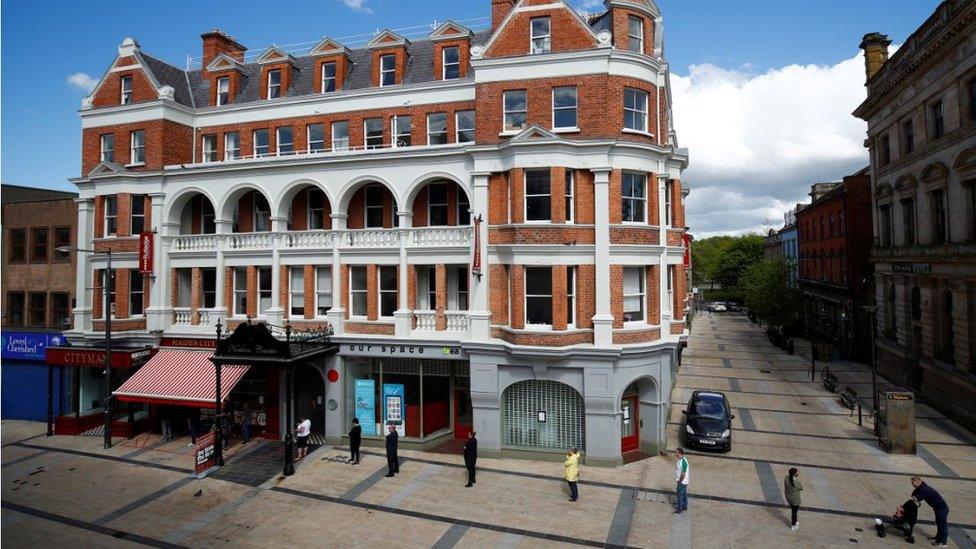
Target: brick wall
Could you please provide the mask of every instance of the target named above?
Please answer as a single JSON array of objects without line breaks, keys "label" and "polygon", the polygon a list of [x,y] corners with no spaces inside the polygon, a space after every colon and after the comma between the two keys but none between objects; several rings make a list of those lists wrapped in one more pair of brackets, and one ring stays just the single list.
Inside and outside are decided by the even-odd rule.
[{"label": "brick wall", "polygon": [[492,264],[488,266],[489,286],[490,290],[489,305],[491,312],[492,324],[506,325],[510,323],[509,314],[509,269],[508,265]]},{"label": "brick wall", "polygon": [[[127,76],[132,78],[132,90],[131,103],[135,103],[156,100],[158,96],[158,92],[145,72],[140,68],[134,68],[127,71],[108,73],[104,81],[95,93],[92,102],[94,108],[102,107],[119,106],[121,102],[121,84],[122,78]],[[115,63],[115,67],[129,66],[138,63],[134,57],[122,57]]]},{"label": "brick wall", "polygon": [[131,132],[137,130],[145,130],[145,164],[141,166],[134,166],[127,168],[136,171],[159,170],[166,165],[186,163],[192,162],[193,148],[192,128],[167,120],[148,121],[93,128],[85,128],[82,132],[82,175],[87,175],[101,160],[101,134],[114,134],[114,159],[116,164],[125,165],[130,163],[130,148]]},{"label": "brick wall", "polygon": [[[568,6],[551,9],[542,9],[517,13],[500,32],[485,53],[486,58],[526,55],[529,53],[530,36],[530,19],[545,16],[550,17],[551,52],[558,52],[584,50],[595,47],[597,42],[591,31],[571,12]],[[551,5],[550,0],[524,0],[521,6],[538,6]]]},{"label": "brick wall", "polygon": [[643,13],[639,11],[619,7],[615,7],[612,11],[612,27],[613,43],[616,48],[629,51],[629,21],[630,17],[637,17],[641,19],[643,28],[644,47],[642,53],[649,56],[653,55],[654,43],[654,28],[653,21]]}]

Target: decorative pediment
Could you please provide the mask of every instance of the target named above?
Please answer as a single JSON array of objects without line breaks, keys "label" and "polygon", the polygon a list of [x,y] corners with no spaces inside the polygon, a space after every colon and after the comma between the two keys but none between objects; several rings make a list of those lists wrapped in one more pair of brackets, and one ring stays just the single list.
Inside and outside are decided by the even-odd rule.
[{"label": "decorative pediment", "polygon": [[948,168],[943,163],[933,163],[924,168],[921,174],[920,180],[927,186],[938,186],[948,182],[949,174]]},{"label": "decorative pediment", "polygon": [[958,174],[964,179],[970,179],[976,176],[976,148],[972,148],[961,152],[954,162],[954,167]]},{"label": "decorative pediment", "polygon": [[561,139],[558,135],[538,125],[532,125],[511,138],[510,142],[516,142],[538,140],[557,140]]},{"label": "decorative pediment", "polygon": [[883,183],[878,185],[875,191],[875,197],[880,200],[881,199],[889,199],[893,195],[893,191],[892,186],[888,183]]},{"label": "decorative pediment", "polygon": [[239,61],[230,56],[225,53],[220,53],[207,65],[206,70],[209,72],[216,72],[228,70],[240,70],[241,64]]},{"label": "decorative pediment", "polygon": [[515,43],[524,44],[525,40],[521,36],[521,29],[515,29],[509,28],[514,21],[538,14],[551,14],[558,10],[564,10],[575,24],[570,28],[560,29],[564,33],[579,33],[579,39],[592,41],[593,46],[601,46],[601,39],[583,16],[571,6],[568,0],[554,0],[547,4],[537,5],[527,0],[519,0],[502,20],[477,56],[472,51],[472,57],[493,57],[500,56],[521,55],[528,52],[513,51],[511,44]]},{"label": "decorative pediment", "polygon": [[109,175],[130,173],[127,169],[121,165],[113,162],[101,162],[88,172],[88,177],[104,176]]},{"label": "decorative pediment", "polygon": [[264,65],[264,64],[285,63],[294,63],[295,59],[293,56],[274,46],[271,46],[262,53],[255,61],[256,63]]},{"label": "decorative pediment", "polygon": [[431,41],[436,41],[452,39],[469,39],[473,36],[473,32],[469,29],[452,21],[446,21],[435,29],[428,37]]},{"label": "decorative pediment", "polygon": [[410,42],[407,38],[390,30],[386,29],[386,30],[381,31],[367,43],[367,47],[372,49],[388,47],[405,46],[409,44]]},{"label": "decorative pediment", "polygon": [[917,188],[917,180],[912,175],[903,175],[896,181],[894,189],[899,195],[914,193]]},{"label": "decorative pediment", "polygon": [[309,55],[313,56],[328,55],[343,54],[348,55],[349,49],[340,43],[328,37],[325,37],[309,50]]}]

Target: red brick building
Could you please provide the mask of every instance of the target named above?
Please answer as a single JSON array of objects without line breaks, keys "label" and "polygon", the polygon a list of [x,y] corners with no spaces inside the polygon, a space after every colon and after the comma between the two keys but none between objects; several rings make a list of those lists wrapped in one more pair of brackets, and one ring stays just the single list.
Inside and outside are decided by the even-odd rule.
[{"label": "red brick building", "polygon": [[831,343],[836,356],[864,360],[870,359],[870,322],[862,306],[873,303],[871,283],[870,250],[872,242],[872,223],[869,206],[871,201],[869,172],[867,168],[846,177],[839,183],[813,185],[811,194],[812,203],[796,212],[796,221],[799,245],[799,283],[804,295],[804,318],[808,334],[819,342]]},{"label": "red brick building", "polygon": [[[325,37],[307,52],[267,48],[256,55],[219,30],[202,34],[202,57],[188,71],[161,61],[127,38],[98,86],[82,107],[80,241],[115,253],[114,326],[128,346],[157,346],[211,337],[217,321],[231,329],[249,317],[301,331],[331,326],[340,352],[301,371],[297,400],[324,436],[339,438],[361,404],[388,382],[405,386],[407,440],[429,446],[476,427],[486,452],[548,451],[579,444],[591,460],[617,463],[623,450],[663,448],[673,370],[685,330],[686,282],[682,260],[685,223],[681,174],[688,160],[673,131],[661,15],[653,0],[607,0],[604,11],[584,18],[563,0],[484,0],[492,15],[473,29],[448,21],[427,35],[380,31],[366,44],[343,44]],[[76,308],[74,338],[83,343],[105,329],[104,262],[97,253],[79,264],[79,288],[95,287]],[[274,373],[246,376],[252,407],[267,414],[266,436],[278,437],[280,385]],[[138,232],[154,230],[154,271],[146,276],[137,270]],[[535,412],[562,409],[549,423]],[[366,435],[383,419],[364,417]]]}]

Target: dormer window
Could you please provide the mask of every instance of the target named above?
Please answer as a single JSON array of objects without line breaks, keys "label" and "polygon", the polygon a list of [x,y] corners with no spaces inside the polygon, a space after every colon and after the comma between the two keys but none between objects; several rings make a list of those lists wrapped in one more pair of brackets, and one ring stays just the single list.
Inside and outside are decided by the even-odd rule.
[{"label": "dormer window", "polygon": [[530,42],[530,54],[540,54],[549,53],[551,50],[550,17],[537,17],[530,20],[531,29]]},{"label": "dormer window", "polygon": [[132,99],[132,76],[121,76],[121,82],[120,86],[121,90],[121,94],[120,101],[121,105],[126,105],[131,103]]},{"label": "dormer window", "polygon": [[442,48],[442,79],[456,79],[460,77],[460,48],[456,46]]},{"label": "dormer window", "polygon": [[644,49],[644,35],[643,22],[642,18],[630,16],[628,22],[628,49],[633,52],[639,53],[643,53]]},{"label": "dormer window", "polygon": [[273,99],[281,97],[281,69],[277,70],[272,70],[268,72],[267,91],[267,99]]},{"label": "dormer window", "polygon": [[321,91],[323,93],[336,91],[336,62],[328,62],[322,64]]},{"label": "dormer window", "polygon": [[395,80],[396,64],[395,55],[390,54],[380,56],[380,77],[379,84],[381,87],[395,85]]},{"label": "dormer window", "polygon": [[229,92],[230,86],[230,77],[222,77],[217,79],[216,105],[227,105],[230,101],[230,96]]}]

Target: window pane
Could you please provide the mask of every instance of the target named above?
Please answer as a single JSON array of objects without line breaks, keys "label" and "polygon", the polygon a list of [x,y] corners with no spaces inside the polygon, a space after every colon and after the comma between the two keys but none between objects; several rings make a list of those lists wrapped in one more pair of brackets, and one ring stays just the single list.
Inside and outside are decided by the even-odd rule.
[{"label": "window pane", "polygon": [[550,174],[549,170],[529,170],[525,172],[526,180],[526,195],[548,195],[550,192]]},{"label": "window pane", "polygon": [[293,134],[291,126],[281,127],[277,128],[276,136],[277,144],[277,149],[279,154],[287,154],[293,152]]},{"label": "window pane", "polygon": [[254,152],[255,156],[266,156],[269,152],[269,133],[267,129],[260,130],[256,130],[253,135],[254,143]]},{"label": "window pane", "polygon": [[325,147],[324,140],[324,124],[312,124],[308,126],[308,150],[313,152],[318,151],[323,151]]},{"label": "window pane", "polygon": [[475,124],[474,111],[459,111],[456,116],[457,136],[457,142],[462,143],[475,141]]},{"label": "window pane", "polygon": [[552,291],[552,282],[551,269],[547,267],[545,268],[533,268],[525,268],[525,275],[526,295],[551,295]]},{"label": "window pane", "polygon": [[367,148],[378,148],[382,146],[383,142],[383,120],[379,118],[365,120],[364,126],[365,128],[365,143]]},{"label": "window pane", "polygon": [[351,287],[354,291],[365,291],[367,287],[366,276],[366,271],[365,267],[350,267]]},{"label": "window pane", "polygon": [[519,91],[509,91],[504,93],[504,106],[506,112],[519,111],[526,111],[526,92],[521,90]]}]

